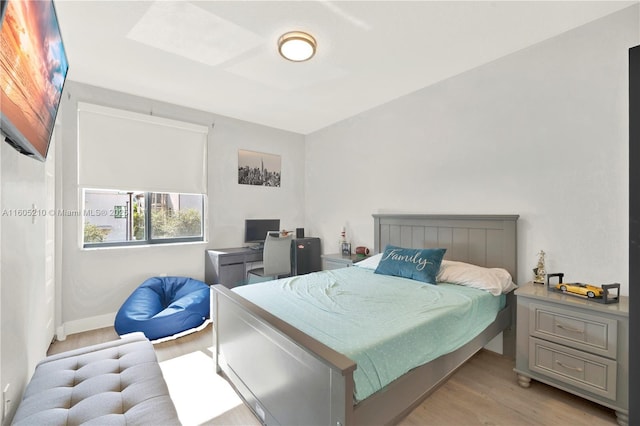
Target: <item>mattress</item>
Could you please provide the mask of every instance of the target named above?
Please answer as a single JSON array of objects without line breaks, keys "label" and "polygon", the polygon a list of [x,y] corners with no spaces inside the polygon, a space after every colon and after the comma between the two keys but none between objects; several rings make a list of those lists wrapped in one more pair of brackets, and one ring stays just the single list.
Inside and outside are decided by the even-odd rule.
[{"label": "mattress", "polygon": [[368,397],[412,369],[459,348],[479,334],[494,320],[506,301],[504,296],[496,297],[485,291],[453,284],[442,283],[431,285],[404,278],[375,274],[369,269],[350,267],[319,272],[277,280],[237,287],[233,291],[307,334],[356,362],[354,399],[358,402]]}]

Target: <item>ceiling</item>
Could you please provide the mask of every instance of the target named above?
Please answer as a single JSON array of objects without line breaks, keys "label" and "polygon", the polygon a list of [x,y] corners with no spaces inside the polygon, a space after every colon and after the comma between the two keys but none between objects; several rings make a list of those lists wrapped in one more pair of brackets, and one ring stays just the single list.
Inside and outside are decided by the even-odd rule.
[{"label": "ceiling", "polygon": [[[430,1],[186,1],[92,1],[54,0],[70,65],[68,79],[190,107],[298,133],[307,134],[409,93],[451,77],[629,6],[637,1],[542,1],[538,2]],[[287,61],[278,56],[276,42],[280,35],[291,30],[306,30],[318,40],[317,55],[310,61],[299,64]]]}]

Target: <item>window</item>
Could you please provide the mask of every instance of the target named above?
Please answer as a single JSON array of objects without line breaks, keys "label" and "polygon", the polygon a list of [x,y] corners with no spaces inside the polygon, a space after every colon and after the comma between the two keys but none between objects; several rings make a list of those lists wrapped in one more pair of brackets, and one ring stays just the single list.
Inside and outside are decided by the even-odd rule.
[{"label": "window", "polygon": [[85,189],[83,193],[84,199],[83,220],[83,247],[95,247],[178,242],[203,241],[204,196],[200,194],[166,193],[151,192]]},{"label": "window", "polygon": [[[96,247],[179,242],[204,241],[204,202],[207,191],[207,150],[210,127],[150,114],[145,114],[78,101],[78,186],[83,189],[82,216],[84,247]],[[126,190],[128,188],[144,188],[145,191]],[[125,190],[107,190],[97,188],[121,188]]]}]

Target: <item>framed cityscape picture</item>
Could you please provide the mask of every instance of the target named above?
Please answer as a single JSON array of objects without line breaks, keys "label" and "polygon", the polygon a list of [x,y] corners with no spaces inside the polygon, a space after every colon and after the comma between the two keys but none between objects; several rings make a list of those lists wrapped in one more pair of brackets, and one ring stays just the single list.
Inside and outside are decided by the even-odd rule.
[{"label": "framed cityscape picture", "polygon": [[238,184],[277,187],[281,187],[281,156],[278,155],[246,150],[238,150]]}]

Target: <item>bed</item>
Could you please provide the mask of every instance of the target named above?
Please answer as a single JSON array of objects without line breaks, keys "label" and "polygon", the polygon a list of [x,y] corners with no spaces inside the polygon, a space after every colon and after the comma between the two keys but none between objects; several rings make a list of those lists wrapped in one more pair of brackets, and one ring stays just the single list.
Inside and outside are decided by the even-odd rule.
[{"label": "bed", "polygon": [[[502,333],[503,354],[514,356],[514,332],[511,327],[514,316],[512,295],[508,294],[493,321],[467,343],[426,363],[411,369],[373,393],[361,393],[362,399],[356,398],[354,374],[359,366],[353,359],[308,334],[223,286],[212,286],[212,309],[217,370],[226,376],[246,403],[265,424],[332,425],[349,425],[394,424],[406,415],[441,384],[462,364],[496,336]],[[374,253],[381,253],[387,245],[418,248],[440,247],[447,249],[445,259],[466,262],[481,266],[503,268],[516,278],[516,215],[431,215],[377,214],[374,218]]]}]

